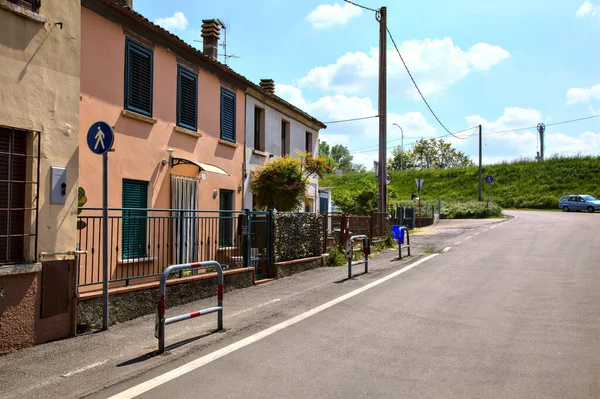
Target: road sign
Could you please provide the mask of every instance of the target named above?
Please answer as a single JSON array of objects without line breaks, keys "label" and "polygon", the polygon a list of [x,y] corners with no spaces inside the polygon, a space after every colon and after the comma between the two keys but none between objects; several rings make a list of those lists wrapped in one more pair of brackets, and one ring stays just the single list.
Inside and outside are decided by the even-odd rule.
[{"label": "road sign", "polygon": [[420,190],[422,187],[424,180],[422,179],[415,179],[418,190]]},{"label": "road sign", "polygon": [[391,175],[390,174],[386,174],[386,185],[389,185],[391,183],[392,179]]},{"label": "road sign", "polygon": [[486,183],[490,184],[493,183],[494,179],[491,175],[489,175],[485,177],[485,179]]},{"label": "road sign", "polygon": [[87,136],[87,142],[88,146],[93,153],[100,155],[107,153],[112,148],[114,141],[114,132],[110,125],[105,122],[100,121],[93,124],[88,131]]}]

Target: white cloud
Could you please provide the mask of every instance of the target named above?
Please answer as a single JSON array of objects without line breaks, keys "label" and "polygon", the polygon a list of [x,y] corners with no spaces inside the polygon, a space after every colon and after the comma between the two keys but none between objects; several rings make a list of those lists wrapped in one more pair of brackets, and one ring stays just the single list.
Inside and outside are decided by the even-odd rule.
[{"label": "white cloud", "polygon": [[[503,115],[491,122],[480,116],[476,115],[466,117],[466,122],[470,125],[482,124],[484,136],[483,160],[484,164],[489,164],[521,158],[534,158],[539,150],[539,136],[535,126],[543,120],[541,112],[537,110],[514,107],[505,108]],[[567,156],[595,154],[600,154],[600,133],[585,132],[577,136],[572,136],[556,131],[554,127],[546,127],[544,151],[546,157],[556,154]],[[452,139],[452,143],[459,149],[465,152],[476,160],[478,148],[477,140],[463,141]],[[532,129],[524,131],[515,131],[511,129],[519,129],[525,126],[532,126]],[[498,134],[486,134],[486,132],[505,132]]]},{"label": "white cloud", "polygon": [[568,90],[567,95],[567,104],[586,103],[593,99],[600,100],[600,84],[587,88],[572,88]]},{"label": "white cloud", "polygon": [[[276,88],[276,94],[322,121],[342,120],[377,115],[377,111],[370,98],[353,96],[351,97],[340,94],[322,97],[312,103],[304,99],[300,89],[290,85],[278,84]],[[339,144],[345,145],[352,153],[355,162],[363,165],[368,169],[372,168],[373,163],[378,157],[378,135],[379,123],[377,118],[373,118],[346,123],[329,124],[326,130],[321,130],[318,138],[332,145]],[[387,133],[389,156],[393,148],[401,144],[402,134],[400,129],[392,125],[396,123],[403,128],[405,147],[415,141],[415,137],[430,137],[436,135],[436,129],[428,123],[423,115],[418,112],[409,112],[404,114],[388,113],[387,118],[388,126]]]},{"label": "white cloud", "polygon": [[322,5],[318,5],[316,9],[311,12],[305,19],[312,24],[313,29],[327,29],[337,25],[343,25],[347,23],[352,19],[360,15],[362,12],[361,8],[345,3],[342,5],[335,3],[331,5],[326,4]]},{"label": "white cloud", "polygon": [[577,17],[582,18],[587,16],[596,17],[596,16],[600,16],[600,6],[593,5],[589,0],[585,0],[583,4],[581,5],[576,14]]},{"label": "white cloud", "polygon": [[[400,45],[400,50],[408,66],[425,96],[427,96],[441,91],[474,71],[482,72],[487,71],[493,66],[510,57],[509,52],[503,48],[485,43],[477,43],[466,52],[454,43],[451,38],[406,41]],[[379,49],[372,47],[368,54],[364,52],[346,53],[333,64],[314,68],[298,81],[299,87],[313,87],[342,94],[359,94],[363,95],[373,93],[377,87]],[[417,98],[418,95],[407,76],[400,59],[394,49],[388,49],[388,88],[401,88],[399,93]],[[398,94],[397,90],[389,90],[390,95]]]},{"label": "white cloud", "polygon": [[160,18],[155,19],[155,23],[165,29],[169,30],[173,29],[174,30],[185,30],[188,25],[188,21],[183,12],[174,12],[173,16]]}]

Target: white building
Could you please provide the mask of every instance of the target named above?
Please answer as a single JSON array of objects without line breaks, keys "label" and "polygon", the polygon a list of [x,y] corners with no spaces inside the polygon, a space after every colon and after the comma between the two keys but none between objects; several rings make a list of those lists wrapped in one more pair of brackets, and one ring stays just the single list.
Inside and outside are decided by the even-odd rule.
[{"label": "white building", "polygon": [[[253,210],[253,197],[249,190],[250,176],[252,170],[272,158],[286,155],[297,156],[295,151],[306,152],[318,155],[319,130],[326,128],[326,125],[282,99],[274,94],[274,81],[262,79],[260,84],[261,90],[250,88],[246,90],[246,124],[244,190],[244,208]],[[311,179],[307,192],[304,211],[313,212],[319,212],[318,179]]]}]

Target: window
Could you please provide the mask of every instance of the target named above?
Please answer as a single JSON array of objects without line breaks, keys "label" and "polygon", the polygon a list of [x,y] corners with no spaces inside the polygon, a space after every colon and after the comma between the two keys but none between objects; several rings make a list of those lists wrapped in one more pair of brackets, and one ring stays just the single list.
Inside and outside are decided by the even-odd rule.
[{"label": "window", "polygon": [[10,2],[37,13],[39,10],[41,1],[39,0],[7,0]]},{"label": "window", "polygon": [[177,87],[178,91],[177,96],[177,125],[195,131],[197,130],[197,121],[198,97],[197,74],[180,65],[178,67],[178,80]]},{"label": "window", "polygon": [[264,110],[258,107],[255,107],[254,118],[254,149],[260,151],[265,151],[265,132],[264,128],[265,122],[265,115]]},{"label": "window", "polygon": [[151,117],[152,116],[153,96],[153,51],[150,49],[139,44],[128,38],[127,37],[126,42],[125,71],[125,109]]},{"label": "window", "polygon": [[235,129],[236,115],[236,96],[234,92],[222,87],[221,90],[221,139],[232,142],[236,142],[236,133]]},{"label": "window", "polygon": [[[219,220],[219,245],[222,247],[228,247],[233,246],[234,221],[235,217],[233,213],[229,212],[221,212]],[[234,200],[234,192],[231,190],[220,189],[220,211],[226,211],[233,210]]]},{"label": "window", "polygon": [[[37,211],[30,199],[38,196],[32,191],[33,187],[37,191],[37,181],[28,181],[28,177],[33,175],[34,166],[30,159],[38,159],[38,155],[31,155],[32,150],[27,147],[33,148],[30,133],[13,129],[0,127],[0,265],[22,263],[31,259],[37,251],[35,236],[35,225],[37,221],[33,222],[33,213]],[[26,252],[32,256],[26,256]],[[39,145],[39,134],[37,138]]]},{"label": "window", "polygon": [[122,260],[142,258],[147,257],[147,214],[146,210],[136,210],[136,208],[147,208],[148,194],[148,182],[128,179],[124,179],[122,187],[122,206],[124,209],[122,212],[123,219],[122,232],[123,241],[122,246]]},{"label": "window", "polygon": [[289,134],[290,125],[288,121],[282,120],[281,125],[281,156],[289,155],[290,151]]},{"label": "window", "polygon": [[305,141],[305,146],[306,152],[313,154],[312,137],[312,133],[310,132],[306,132]]}]

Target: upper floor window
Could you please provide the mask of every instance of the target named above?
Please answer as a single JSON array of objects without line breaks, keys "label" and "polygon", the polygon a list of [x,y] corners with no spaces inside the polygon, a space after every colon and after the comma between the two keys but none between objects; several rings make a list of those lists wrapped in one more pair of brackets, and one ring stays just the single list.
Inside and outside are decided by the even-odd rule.
[{"label": "upper floor window", "polygon": [[125,68],[125,109],[150,117],[152,116],[153,96],[153,50],[127,38],[126,43]]},{"label": "upper floor window", "polygon": [[282,119],[281,124],[281,156],[289,155],[290,153],[290,123]]},{"label": "upper floor window", "polygon": [[186,68],[180,65],[178,67],[178,77],[177,112],[177,125],[189,129],[196,131],[197,127],[198,101],[198,97],[197,74]]},{"label": "upper floor window", "polygon": [[236,117],[236,94],[222,86],[221,91],[221,139],[232,142],[236,142],[236,131],[235,127]]},{"label": "upper floor window", "polygon": [[37,13],[39,11],[40,7],[41,0],[7,0],[10,2]]},{"label": "upper floor window", "polygon": [[312,134],[311,132],[306,132],[305,141],[305,151],[311,154],[313,153],[313,149]]},{"label": "upper floor window", "polygon": [[255,107],[254,118],[254,149],[260,151],[265,151],[265,111],[259,107]]}]

